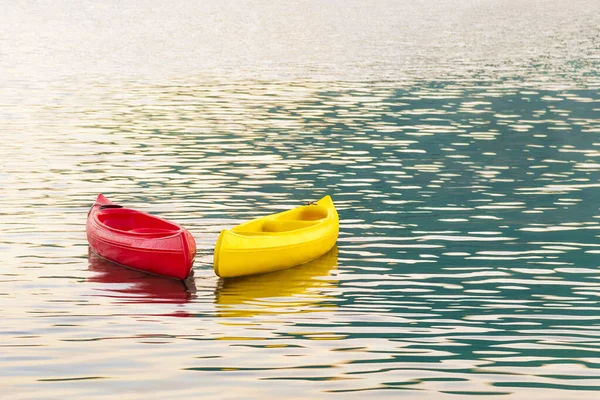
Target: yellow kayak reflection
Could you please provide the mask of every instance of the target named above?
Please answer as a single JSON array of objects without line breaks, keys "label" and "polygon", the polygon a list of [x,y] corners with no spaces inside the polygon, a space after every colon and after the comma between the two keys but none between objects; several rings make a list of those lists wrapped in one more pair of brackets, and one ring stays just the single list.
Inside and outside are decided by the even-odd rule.
[{"label": "yellow kayak reflection", "polygon": [[332,272],[337,268],[338,258],[338,249],[335,245],[330,251],[317,259],[299,266],[264,274],[220,280],[216,293],[217,315],[221,317],[249,317],[268,314],[284,314],[325,311],[335,308],[334,296],[327,293],[328,289],[336,288],[338,281],[332,277]]}]

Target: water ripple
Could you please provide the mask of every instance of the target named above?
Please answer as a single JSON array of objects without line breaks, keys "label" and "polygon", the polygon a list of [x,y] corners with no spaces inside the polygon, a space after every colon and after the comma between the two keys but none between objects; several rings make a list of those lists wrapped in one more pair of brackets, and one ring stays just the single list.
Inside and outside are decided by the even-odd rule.
[{"label": "water ripple", "polygon": [[[418,398],[493,395],[509,399],[576,399],[599,390],[600,295],[598,194],[600,116],[597,1],[583,0],[566,8],[558,2],[530,2],[521,5],[440,1],[429,7],[402,1],[371,7],[359,2],[293,5],[240,3],[226,9],[218,2],[183,2],[177,6],[62,2],[49,8],[11,5],[0,15],[3,83],[0,89],[0,134],[2,190],[0,194],[0,295],[3,318],[0,349],[5,367],[1,377],[6,395],[21,398],[89,397],[154,398],[261,398],[400,397]],[[251,218],[294,207],[331,193],[341,216],[340,238],[334,251],[301,267],[253,277],[221,280],[212,272],[213,246],[220,231]],[[192,279],[182,282],[147,275],[108,263],[88,252],[84,217],[99,191],[125,205],[168,218],[189,228],[199,246]]]}]

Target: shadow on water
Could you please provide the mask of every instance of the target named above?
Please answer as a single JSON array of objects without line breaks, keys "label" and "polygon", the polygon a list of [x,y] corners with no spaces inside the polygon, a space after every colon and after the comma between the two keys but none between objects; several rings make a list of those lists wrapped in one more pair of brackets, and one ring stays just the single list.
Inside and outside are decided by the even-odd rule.
[{"label": "shadow on water", "polygon": [[193,274],[184,281],[152,275],[116,264],[100,257],[88,249],[89,270],[94,273],[87,281],[104,284],[95,288],[100,292],[99,296],[115,298],[128,303],[186,303],[193,299],[196,291]]},{"label": "shadow on water", "polygon": [[337,287],[337,280],[332,276],[332,272],[337,268],[338,258],[338,250],[336,246],[326,254],[317,259],[302,265],[287,269],[264,274],[237,278],[221,279],[215,293],[215,301],[217,308],[217,315],[221,317],[249,317],[266,314],[289,314],[329,310],[335,306],[331,301],[333,297],[327,294],[327,290]]}]

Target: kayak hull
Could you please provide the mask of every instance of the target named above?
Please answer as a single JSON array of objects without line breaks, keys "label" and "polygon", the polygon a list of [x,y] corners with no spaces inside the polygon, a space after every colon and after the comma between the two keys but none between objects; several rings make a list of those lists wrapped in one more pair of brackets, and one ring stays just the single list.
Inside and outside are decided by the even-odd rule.
[{"label": "kayak hull", "polygon": [[191,271],[196,252],[196,245],[193,236],[184,228],[176,224],[158,217],[132,209],[117,206],[101,194],[89,212],[86,227],[87,239],[91,248],[96,254],[117,264],[149,273],[179,279],[184,279],[188,277]]},{"label": "kayak hull", "polygon": [[224,278],[234,277],[264,273],[288,268],[311,261],[325,254],[335,246],[339,232],[339,217],[332,200],[330,196],[326,196],[318,202],[280,213],[256,219],[237,226],[230,230],[222,231],[216,244],[214,256],[214,270],[217,275]]}]

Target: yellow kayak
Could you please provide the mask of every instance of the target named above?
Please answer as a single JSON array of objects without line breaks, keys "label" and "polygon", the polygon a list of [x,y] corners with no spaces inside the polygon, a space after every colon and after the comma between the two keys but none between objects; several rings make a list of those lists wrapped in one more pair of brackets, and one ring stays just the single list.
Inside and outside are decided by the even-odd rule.
[{"label": "yellow kayak", "polygon": [[264,273],[284,269],[308,262],[317,258],[328,252],[336,243],[339,231],[339,217],[332,200],[330,196],[326,196],[319,201],[287,211],[255,219],[237,226],[229,230],[223,230],[218,239],[214,253],[214,271],[219,276],[225,278]]}]

